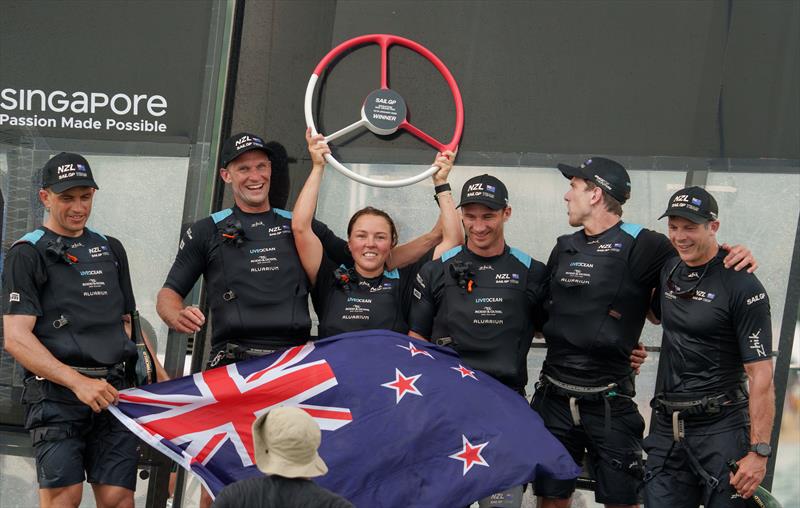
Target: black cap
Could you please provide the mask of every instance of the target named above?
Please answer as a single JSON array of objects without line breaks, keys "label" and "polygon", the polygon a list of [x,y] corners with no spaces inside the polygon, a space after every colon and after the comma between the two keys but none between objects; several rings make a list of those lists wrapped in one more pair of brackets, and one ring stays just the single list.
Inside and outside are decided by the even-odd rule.
[{"label": "black cap", "polygon": [[99,189],[93,177],[88,163],[85,158],[80,155],[72,153],[62,152],[51,158],[44,166],[42,172],[42,188],[52,190],[53,192],[60,193],[74,187],[83,186]]},{"label": "black cap", "polygon": [[461,200],[458,207],[471,203],[478,203],[486,206],[493,210],[498,210],[504,208],[508,205],[508,194],[506,186],[497,178],[487,174],[483,174],[472,178],[466,181],[462,188],[461,195]]},{"label": "black cap", "polygon": [[228,138],[223,144],[221,161],[222,167],[227,167],[228,164],[242,154],[251,150],[261,150],[269,157],[273,157],[273,151],[261,137],[248,133],[238,133]]},{"label": "black cap", "polygon": [[630,193],[631,187],[629,175],[623,166],[617,162],[603,157],[593,157],[584,162],[579,167],[575,167],[564,164],[558,164],[558,168],[566,178],[578,177],[592,182],[617,200],[620,204],[624,204],[630,197]]},{"label": "black cap", "polygon": [[658,218],[673,216],[677,216],[685,218],[697,224],[702,224],[711,221],[717,220],[718,214],[718,206],[714,197],[704,189],[696,186],[692,186],[678,191],[670,198],[667,210]]}]

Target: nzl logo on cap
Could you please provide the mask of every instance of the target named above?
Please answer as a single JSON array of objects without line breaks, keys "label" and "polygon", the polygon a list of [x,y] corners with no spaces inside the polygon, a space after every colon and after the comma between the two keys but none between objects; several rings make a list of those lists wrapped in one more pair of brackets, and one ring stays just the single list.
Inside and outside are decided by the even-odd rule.
[{"label": "nzl logo on cap", "polygon": [[87,177],[87,167],[80,163],[76,164],[70,163],[68,164],[64,164],[57,167],[57,176],[59,180],[76,177]]},{"label": "nzl logo on cap", "polygon": [[260,138],[253,136],[245,135],[236,140],[235,146],[237,150],[254,144],[259,146],[263,146],[264,142]]}]

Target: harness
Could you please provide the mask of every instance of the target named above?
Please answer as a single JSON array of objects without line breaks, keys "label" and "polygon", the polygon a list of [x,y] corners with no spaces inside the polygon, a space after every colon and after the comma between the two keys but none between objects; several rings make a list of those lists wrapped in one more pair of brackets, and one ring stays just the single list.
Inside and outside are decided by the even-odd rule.
[{"label": "harness", "polygon": [[268,355],[274,353],[278,349],[267,349],[255,348],[244,346],[231,342],[227,342],[224,348],[220,349],[214,357],[210,360],[209,365],[210,369],[216,367],[223,359],[226,360],[235,362]]},{"label": "harness", "polygon": [[102,379],[106,378],[111,374],[117,372],[124,372],[125,368],[125,363],[120,363],[107,367],[90,367],[68,366],[72,369],[85,376],[96,379]]},{"label": "harness", "polygon": [[[580,401],[593,402],[603,402],[604,410],[604,433],[607,439],[611,430],[611,400],[619,398],[632,399],[634,390],[632,376],[627,376],[616,381],[605,385],[593,386],[571,385],[543,372],[536,386],[536,390],[543,389],[547,392],[552,390],[556,395],[568,398],[571,417],[575,426],[582,426],[579,403]],[[626,472],[639,479],[642,479],[641,464],[641,457],[629,463],[623,461],[616,457],[607,457],[600,453],[597,445],[588,430],[585,437],[593,442],[594,447],[598,452],[599,457],[607,462],[615,469]]]},{"label": "harness", "polygon": [[[730,390],[714,395],[705,395],[701,397],[688,399],[686,394],[676,397],[666,393],[657,393],[649,405],[658,413],[670,415],[671,419],[673,441],[665,457],[663,464],[667,463],[677,443],[681,443],[694,470],[710,488],[715,489],[719,483],[719,479],[713,476],[703,468],[692,450],[685,441],[685,418],[712,416],[719,414],[724,406],[731,406],[748,400],[748,392],[744,386],[738,386]],[[645,481],[651,479],[664,466],[660,466],[648,472],[645,477]]]},{"label": "harness", "polygon": [[571,417],[575,426],[581,426],[581,420],[578,402],[582,400],[589,402],[595,402],[602,401],[604,405],[604,431],[607,435],[610,431],[611,409],[610,399],[619,397],[631,399],[633,396],[622,392],[624,386],[631,384],[629,377],[601,386],[583,386],[566,383],[547,374],[542,373],[536,388],[542,388],[553,390],[555,394],[568,398]]}]

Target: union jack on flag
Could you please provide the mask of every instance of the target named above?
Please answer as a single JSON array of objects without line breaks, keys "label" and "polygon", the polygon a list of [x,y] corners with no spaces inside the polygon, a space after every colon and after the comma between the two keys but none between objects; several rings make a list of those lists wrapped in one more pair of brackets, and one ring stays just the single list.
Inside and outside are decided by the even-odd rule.
[{"label": "union jack on flag", "polygon": [[424,507],[463,506],[501,490],[532,481],[538,473],[561,479],[575,478],[580,470],[560,443],[545,429],[541,420],[522,397],[480,371],[469,369],[452,350],[381,329],[340,335],[243,362],[170,381],[122,391],[119,405],[110,409],[132,432],[198,476],[214,495],[228,483],[263,474],[255,467],[251,426],[256,417],[277,406],[288,405],[304,408],[324,430],[320,453],[330,469],[328,474],[314,481],[363,507]]}]

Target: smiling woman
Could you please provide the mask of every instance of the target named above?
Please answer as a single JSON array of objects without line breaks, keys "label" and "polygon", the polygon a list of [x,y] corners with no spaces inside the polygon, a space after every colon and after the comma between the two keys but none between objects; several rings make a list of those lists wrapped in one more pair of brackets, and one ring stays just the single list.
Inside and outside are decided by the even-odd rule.
[{"label": "smiling woman", "polygon": [[320,135],[312,136],[309,130],[306,137],[313,164],[311,173],[296,202],[292,220],[292,227],[296,248],[306,274],[313,285],[312,298],[319,317],[319,336],[324,337],[350,331],[379,328],[389,329],[402,333],[408,333],[407,318],[413,279],[420,267],[427,261],[440,257],[443,252],[461,243],[463,235],[447,180],[455,154],[448,151],[439,154],[434,163],[439,169],[433,178],[438,190],[437,197],[440,208],[439,220],[443,230],[442,238],[434,248],[423,255],[416,255],[409,265],[398,270],[390,264],[390,255],[398,240],[398,234],[393,220],[386,212],[369,206],[358,211],[350,218],[347,231],[352,264],[338,266],[324,255],[321,242],[311,228],[325,164],[324,155],[330,151]]}]

